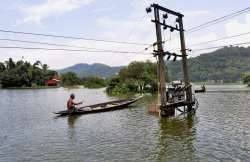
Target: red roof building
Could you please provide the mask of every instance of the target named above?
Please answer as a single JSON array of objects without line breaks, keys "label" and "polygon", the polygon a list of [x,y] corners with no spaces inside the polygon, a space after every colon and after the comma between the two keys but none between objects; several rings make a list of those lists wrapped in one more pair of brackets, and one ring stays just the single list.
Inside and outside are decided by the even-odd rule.
[{"label": "red roof building", "polygon": [[59,81],[58,76],[54,76],[52,79],[48,80],[45,81],[45,85],[48,86],[58,86],[60,83],[60,79]]}]

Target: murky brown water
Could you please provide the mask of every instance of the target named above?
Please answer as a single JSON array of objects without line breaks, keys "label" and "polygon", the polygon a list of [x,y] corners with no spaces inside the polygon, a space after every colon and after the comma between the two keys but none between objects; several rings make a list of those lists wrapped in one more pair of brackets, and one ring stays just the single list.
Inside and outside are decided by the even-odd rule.
[{"label": "murky brown water", "polygon": [[115,99],[107,96],[102,90],[74,89],[75,90],[59,89],[35,90],[0,90],[0,162],[33,161],[56,161],[60,162],[65,161],[84,161],[88,162],[95,161],[105,161],[109,162],[116,161],[162,161],[177,162],[182,161],[217,162],[221,161],[230,162],[236,161],[249,162],[250,156],[250,89],[239,86],[232,86],[207,86],[209,92],[204,94],[197,94],[200,106],[195,115],[189,115],[182,117],[167,119],[154,116],[148,114],[148,106],[156,97],[148,95],[140,101],[128,109],[96,114],[92,114],[75,117],[56,118],[51,112],[60,110],[65,107],[65,101],[70,93],[74,92],[80,101],[84,96],[85,104],[90,104]]}]

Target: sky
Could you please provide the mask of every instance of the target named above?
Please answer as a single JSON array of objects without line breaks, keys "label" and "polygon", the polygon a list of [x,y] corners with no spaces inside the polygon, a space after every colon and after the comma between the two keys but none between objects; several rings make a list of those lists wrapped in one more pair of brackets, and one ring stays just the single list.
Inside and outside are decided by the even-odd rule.
[{"label": "sky", "polygon": [[[123,0],[5,0],[0,2],[0,30],[7,30],[68,36],[109,40],[131,42],[135,42],[145,44],[153,44],[156,40],[154,24],[150,21],[153,17],[153,13],[146,14],[145,9],[153,3],[157,3],[165,7],[179,12],[184,14],[184,28],[188,29],[214,19],[245,8],[250,6],[250,0],[187,0]],[[68,51],[56,51],[13,49],[4,49],[0,48],[0,63],[11,57],[15,60],[23,59],[32,62],[39,60],[47,64],[53,69],[59,69],[79,63],[86,63],[90,64],[97,63],[101,63],[113,66],[127,65],[132,61],[155,60],[151,53],[153,49],[144,50],[148,46],[138,45],[120,44],[90,41],[26,35],[0,32],[0,47],[7,46],[29,47],[36,48],[58,48],[77,49],[70,47],[60,47],[7,41],[2,39],[13,39],[25,41],[36,41],[55,44],[65,44],[67,45],[118,51],[133,51],[141,53],[126,53],[94,52],[80,51],[76,52]],[[250,34],[235,38],[196,46],[188,46],[190,45],[219,38],[243,33],[250,32],[250,12],[249,12],[196,32],[185,35],[187,47],[194,50],[189,53],[189,57],[193,57],[212,51],[194,51],[197,49],[209,47],[239,43],[250,41]],[[163,32],[163,40],[170,40],[164,46],[164,50],[172,52],[179,52],[180,43],[176,33],[171,33],[167,30]],[[174,25],[174,21],[169,17],[168,23]]]}]

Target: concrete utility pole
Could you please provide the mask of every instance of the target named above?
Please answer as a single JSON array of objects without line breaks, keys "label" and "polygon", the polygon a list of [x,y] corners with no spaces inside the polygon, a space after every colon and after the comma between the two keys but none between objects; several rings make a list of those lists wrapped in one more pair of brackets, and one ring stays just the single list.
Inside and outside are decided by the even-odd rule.
[{"label": "concrete utility pole", "polygon": [[182,56],[182,64],[184,79],[186,89],[187,87],[186,91],[186,95],[187,101],[189,104],[187,105],[188,109],[188,111],[191,111],[192,109],[192,88],[190,82],[188,67],[187,62],[187,58],[185,41],[184,32],[183,22],[182,17],[184,16],[179,16],[178,21],[179,21],[180,35],[181,48]]},{"label": "concrete utility pole", "polygon": [[[159,89],[160,91],[160,95],[161,107],[165,107],[167,102],[166,95],[166,80],[165,68],[164,57],[164,53],[162,44],[162,40],[161,25],[159,23],[155,23],[156,30],[157,44],[156,42],[157,46],[158,64],[158,69],[160,85]],[[154,7],[154,12],[155,20],[156,22],[160,22],[159,11],[160,10],[156,7]]]}]

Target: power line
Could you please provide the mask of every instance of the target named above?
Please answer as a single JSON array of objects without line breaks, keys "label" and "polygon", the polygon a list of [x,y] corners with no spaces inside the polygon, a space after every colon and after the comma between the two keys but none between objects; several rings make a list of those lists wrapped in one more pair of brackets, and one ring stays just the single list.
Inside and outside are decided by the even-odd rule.
[{"label": "power line", "polygon": [[68,47],[79,48],[88,49],[103,50],[103,49],[90,48],[81,46],[68,45],[64,44],[57,44],[53,43],[41,42],[33,41],[29,41],[14,39],[0,38],[1,41],[6,41],[15,42],[26,43],[35,44],[46,45],[55,46]]},{"label": "power line", "polygon": [[218,41],[228,39],[237,37],[250,34],[250,32],[245,32],[247,33],[243,33],[235,35],[234,35],[223,37],[216,39],[207,41],[194,44],[189,45],[190,47],[195,46],[196,46],[209,43]]},{"label": "power line", "polygon": [[205,48],[196,49],[192,49],[192,51],[201,51],[205,50],[214,49],[226,47],[232,45],[230,46],[235,46],[247,44],[250,44],[250,42],[245,42],[241,43],[231,44],[221,46],[217,46]]},{"label": "power line", "polygon": [[72,49],[56,48],[49,48],[35,47],[31,47],[15,46],[0,46],[1,49],[16,49],[33,50],[37,50],[54,51],[60,51],[77,52],[84,52],[101,53],[115,53],[132,54],[132,53],[134,54],[147,55],[152,53],[145,53],[134,51],[119,51],[105,50],[101,51],[103,50],[95,50],[97,51],[91,50],[84,50]]},{"label": "power line", "polygon": [[202,24],[191,28],[186,31],[189,33],[195,32],[210,26],[216,24],[220,22],[222,22],[226,20],[230,19],[237,16],[250,11],[250,7],[247,7],[247,8],[237,11],[221,17],[215,19]]},{"label": "power line", "polygon": [[68,47],[73,48],[71,47],[75,48],[86,49],[98,50],[107,51],[111,51],[107,49],[92,48],[83,46],[78,46],[70,45],[62,44],[50,43],[44,42],[32,41],[28,41],[24,40],[14,39],[0,38],[0,41],[4,41],[17,42],[23,43],[36,44],[44,45],[55,46],[64,47]]},{"label": "power line", "polygon": [[150,45],[149,43],[145,43],[129,42],[121,41],[109,40],[101,39],[87,38],[81,37],[65,36],[61,35],[45,34],[40,33],[26,32],[16,31],[10,30],[6,30],[0,29],[0,32],[16,34],[30,35],[37,36],[51,37],[58,38],[70,39],[83,40],[99,42],[103,42],[112,43],[122,44],[139,45],[143,46]]},{"label": "power line", "polygon": [[[250,11],[250,7],[247,7],[247,8],[231,13],[227,15],[225,15],[221,17],[215,19],[204,23],[202,24],[191,28],[186,31],[187,33],[188,34],[201,30],[208,27],[216,24],[227,20],[240,15]],[[168,41],[169,41],[171,40],[167,40],[162,43],[164,43]],[[150,48],[151,46],[152,48],[152,45],[147,48],[146,49]]]}]

